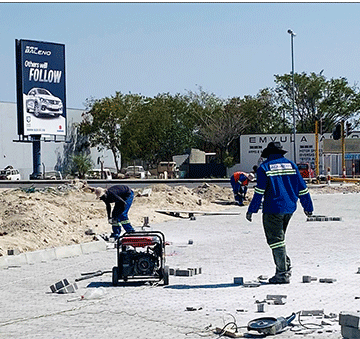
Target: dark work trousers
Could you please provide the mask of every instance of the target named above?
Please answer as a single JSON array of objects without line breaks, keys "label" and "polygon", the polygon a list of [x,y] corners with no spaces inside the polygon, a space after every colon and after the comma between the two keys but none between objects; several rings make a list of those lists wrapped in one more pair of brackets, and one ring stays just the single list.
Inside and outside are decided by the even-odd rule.
[{"label": "dark work trousers", "polygon": [[276,275],[283,275],[285,274],[290,275],[291,263],[290,258],[288,257],[286,252],[285,235],[289,222],[293,214],[267,214],[263,213],[263,225],[268,245],[269,245],[272,251],[273,257],[276,267]]},{"label": "dark work trousers", "polygon": [[[116,202],[114,208],[112,212],[112,218],[116,221],[121,224],[121,225],[125,230],[127,232],[134,232],[134,231],[133,227],[132,227],[128,217],[128,213],[133,201],[134,197],[134,193],[132,191],[131,193],[125,200],[125,204],[122,202]],[[113,226],[113,233],[120,235],[121,228],[117,225],[118,226]]]},{"label": "dark work trousers", "polygon": [[241,185],[241,182],[235,182],[234,177],[235,176],[231,176],[230,181],[235,198],[236,201],[240,204],[242,204],[244,199],[245,199],[247,191],[247,186],[245,185]]}]

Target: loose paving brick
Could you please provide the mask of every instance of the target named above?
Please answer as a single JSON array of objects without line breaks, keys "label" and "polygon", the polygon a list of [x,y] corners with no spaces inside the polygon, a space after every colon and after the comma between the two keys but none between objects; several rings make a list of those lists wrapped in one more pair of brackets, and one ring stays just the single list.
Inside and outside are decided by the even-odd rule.
[{"label": "loose paving brick", "polygon": [[352,327],[342,325],[341,328],[341,335],[342,335],[344,339],[360,339],[360,330]]},{"label": "loose paving brick", "polygon": [[70,285],[70,284],[67,279],[64,279],[50,286],[50,288],[53,293],[56,292],[61,289],[65,287],[66,286]]},{"label": "loose paving brick", "polygon": [[344,311],[339,313],[339,324],[345,326],[352,327],[358,329],[360,329],[360,315],[359,313],[349,312]]}]

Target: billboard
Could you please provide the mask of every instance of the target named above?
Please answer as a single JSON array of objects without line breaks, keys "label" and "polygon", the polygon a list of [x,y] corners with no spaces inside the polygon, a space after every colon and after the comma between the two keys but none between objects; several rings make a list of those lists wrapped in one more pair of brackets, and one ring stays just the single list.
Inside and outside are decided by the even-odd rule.
[{"label": "billboard", "polygon": [[66,100],[65,77],[65,45],[61,44],[27,40],[15,40],[16,56],[17,103],[18,117],[18,134],[26,136],[33,135],[66,135]]}]

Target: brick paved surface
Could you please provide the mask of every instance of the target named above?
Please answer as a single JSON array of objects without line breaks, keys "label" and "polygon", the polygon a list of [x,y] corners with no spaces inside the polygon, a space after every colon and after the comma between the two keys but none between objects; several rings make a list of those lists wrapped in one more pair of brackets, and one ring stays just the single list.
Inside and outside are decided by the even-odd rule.
[{"label": "brick paved surface", "polygon": [[[357,272],[360,264],[359,194],[335,194],[331,195],[313,195],[315,213],[332,217],[340,216],[343,221],[318,221],[307,222],[300,205],[290,223],[287,236],[287,248],[293,264],[293,273],[290,285],[263,285],[259,287],[247,288],[234,284],[234,277],[243,277],[245,281],[255,280],[260,275],[273,276],[274,264],[262,230],[261,214],[254,215],[252,224],[245,220],[246,207],[239,207],[241,216],[198,216],[196,220],[176,219],[152,227],[165,233],[167,241],[172,242],[166,249],[166,264],[173,268],[202,267],[202,273],[190,277],[170,276],[170,284],[166,286],[134,285],[113,287],[111,283],[111,273],[78,282],[77,293],[65,294],[51,293],[50,286],[65,278],[72,284],[84,271],[111,270],[116,263],[116,253],[114,249],[63,259],[0,269],[0,338],[125,338],[129,339],[182,338],[219,338],[212,330],[235,320],[238,326],[246,326],[250,320],[261,317],[285,317],[302,310],[324,310],[325,315],[338,314],[342,311],[357,312],[360,308],[360,276]],[[340,325],[333,318],[301,317],[301,322],[316,331],[307,335],[304,327],[295,327],[303,332],[288,331],[278,334],[276,338],[341,338]],[[286,303],[282,305],[268,304],[265,313],[258,313],[255,300],[263,301],[270,294],[287,295]],[[67,301],[101,286],[106,291],[101,299]],[[304,274],[319,279],[309,283],[302,283]],[[319,278],[332,278],[337,280],[333,283],[320,283]],[[320,328],[321,321],[327,324]],[[297,317],[293,324],[299,324]]]}]

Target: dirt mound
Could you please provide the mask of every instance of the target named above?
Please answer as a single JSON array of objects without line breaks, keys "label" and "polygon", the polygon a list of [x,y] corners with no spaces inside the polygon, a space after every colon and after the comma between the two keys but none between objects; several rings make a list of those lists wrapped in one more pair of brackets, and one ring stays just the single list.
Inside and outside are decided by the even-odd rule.
[{"label": "dirt mound", "polygon": [[[83,242],[92,241],[95,234],[111,233],[111,227],[107,222],[107,217],[104,203],[96,199],[92,188],[87,186],[84,182],[78,181],[71,184],[59,186],[55,188],[35,189],[34,188],[2,190],[0,194],[0,255],[6,254],[8,249],[18,249],[23,252]],[[218,211],[224,209],[224,205],[213,203],[216,199],[220,198],[229,203],[234,199],[230,188],[224,188],[214,185],[205,184],[193,189],[182,186],[170,186],[161,184],[149,186],[145,189],[135,189],[135,198],[129,213],[130,220],[135,227],[143,225],[144,217],[149,217],[149,225],[173,219],[173,217],[154,212],[159,209]]]},{"label": "dirt mound", "polygon": [[[70,184],[40,189],[29,188],[25,189],[0,190],[0,255],[6,254],[8,249],[17,249],[22,252],[92,241],[96,234],[111,233],[111,227],[108,222],[104,203],[96,198],[93,192],[94,188],[87,186],[86,182],[76,181]],[[130,221],[135,228],[143,225],[145,216],[149,218],[150,225],[175,218],[155,212],[160,209],[203,211],[220,211],[230,207],[234,200],[231,188],[204,183],[192,189],[184,186],[171,186],[164,184],[151,185],[145,189],[134,189],[135,195],[134,201],[129,213]],[[351,193],[360,192],[360,185],[351,184],[333,185],[309,185],[311,194]],[[246,204],[250,201],[253,195],[253,189],[249,189]]]}]

